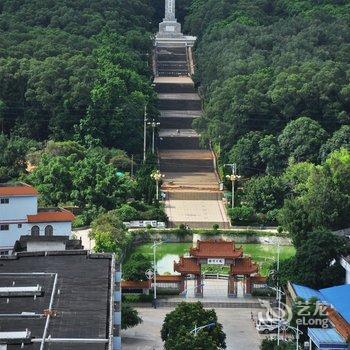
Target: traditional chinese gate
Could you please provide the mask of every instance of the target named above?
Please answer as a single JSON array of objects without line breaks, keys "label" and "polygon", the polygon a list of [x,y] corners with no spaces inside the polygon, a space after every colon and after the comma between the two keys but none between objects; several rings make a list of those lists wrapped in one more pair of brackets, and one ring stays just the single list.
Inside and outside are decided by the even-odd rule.
[{"label": "traditional chinese gate", "polygon": [[265,283],[266,279],[258,274],[259,266],[251,260],[251,257],[243,256],[243,247],[236,247],[235,242],[231,241],[215,240],[210,241],[198,241],[196,248],[190,248],[189,257],[181,256],[179,262],[174,262],[174,271],[180,272],[183,283],[181,283],[181,293],[186,289],[186,279],[191,276],[194,276],[195,282],[195,297],[203,297],[203,277],[201,273],[201,264],[218,265],[226,265],[230,266],[227,293],[229,297],[237,297],[237,292],[238,280],[243,278],[243,291],[244,295],[250,295],[252,290],[253,283]]}]

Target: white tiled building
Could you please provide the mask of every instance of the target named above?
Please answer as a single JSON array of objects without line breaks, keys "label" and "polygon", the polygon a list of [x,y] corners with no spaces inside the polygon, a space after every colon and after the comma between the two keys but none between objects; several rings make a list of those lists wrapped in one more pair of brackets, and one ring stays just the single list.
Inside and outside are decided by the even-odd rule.
[{"label": "white tiled building", "polygon": [[23,235],[41,236],[64,235],[70,236],[71,232],[71,226],[74,216],[71,212],[60,208],[38,208],[38,193],[36,189],[29,185],[22,183],[16,184],[0,184],[0,254],[7,254],[11,253],[15,242]]},{"label": "white tiled building", "polygon": [[346,284],[350,284],[350,256],[346,256],[348,257],[342,257],[341,260],[341,264],[344,268],[346,271]]}]

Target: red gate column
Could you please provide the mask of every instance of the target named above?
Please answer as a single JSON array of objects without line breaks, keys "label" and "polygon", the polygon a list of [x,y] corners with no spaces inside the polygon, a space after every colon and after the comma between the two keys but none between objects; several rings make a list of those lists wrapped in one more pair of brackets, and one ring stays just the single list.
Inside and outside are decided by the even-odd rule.
[{"label": "red gate column", "polygon": [[246,293],[246,294],[250,295],[252,290],[251,282],[251,278],[248,274],[246,277],[245,275],[246,289],[245,287]]},{"label": "red gate column", "polygon": [[235,284],[235,277],[231,275],[229,275],[228,280],[228,297],[236,297]]},{"label": "red gate column", "polygon": [[184,292],[185,288],[185,276],[183,275],[181,275],[181,281],[179,283],[179,291],[180,293]]},{"label": "red gate column", "polygon": [[203,297],[203,290],[202,279],[201,275],[196,275],[195,278],[195,285],[196,283],[195,290],[195,296],[198,297]]}]

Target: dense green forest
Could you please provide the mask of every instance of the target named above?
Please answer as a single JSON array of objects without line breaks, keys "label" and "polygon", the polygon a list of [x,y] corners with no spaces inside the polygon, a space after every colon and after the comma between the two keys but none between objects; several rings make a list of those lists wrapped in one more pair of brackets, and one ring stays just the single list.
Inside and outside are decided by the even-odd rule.
[{"label": "dense green forest", "polygon": [[[249,176],[262,173],[281,172],[290,158],[299,161],[317,161],[322,159],[328,152],[349,141],[349,128],[339,130],[342,125],[350,125],[350,87],[349,83],[350,41],[350,1],[329,0],[311,1],[264,0],[242,1],[211,1],[193,0],[186,22],[187,30],[199,36],[196,49],[197,79],[201,84],[202,93],[205,98],[205,115],[197,124],[201,132],[221,147],[223,160],[236,160],[241,174]],[[253,160],[248,148],[248,143],[254,143],[252,147],[260,153]],[[315,122],[301,121],[297,124],[288,125],[300,117],[312,118]],[[320,150],[322,144],[333,135],[333,140]]]},{"label": "dense green forest", "polygon": [[141,136],[142,124],[134,121],[142,119],[144,103],[149,102],[151,107],[154,97],[149,83],[150,71],[147,60],[151,49],[151,21],[153,10],[149,2],[133,0],[105,1],[12,1],[1,0],[0,5],[0,117],[2,130],[13,135],[40,140],[51,138],[58,140],[77,138],[83,140],[88,135],[101,140],[102,145],[125,148],[134,152],[140,144],[141,137],[130,136]]},{"label": "dense green forest", "polygon": [[[241,201],[250,207],[241,209],[248,215],[250,209],[259,214],[267,214],[274,220],[277,213],[272,211],[283,206],[284,193],[288,197],[291,192],[285,189],[281,178],[288,167],[300,162],[322,164],[330,153],[343,147],[350,150],[350,2],[346,0],[293,1],[285,0],[268,0],[238,1],[227,0],[215,1],[193,0],[184,23],[186,30],[198,36],[195,52],[196,58],[196,79],[205,102],[204,114],[195,125],[204,138],[211,140],[222,164],[232,162],[237,163],[237,170],[244,180],[251,179],[244,187],[247,193],[241,193]],[[262,190],[269,194],[270,200],[262,199],[257,205],[258,197],[251,199]]]},{"label": "dense green forest", "polygon": [[[155,166],[155,160],[151,157],[141,166],[144,107],[147,103],[149,115],[156,117],[155,96],[151,83],[151,65],[152,35],[157,16],[156,6],[158,2],[135,0],[79,0],[75,1],[27,0],[0,0],[0,182],[23,180],[36,186],[41,193],[40,200],[41,205],[73,205],[84,211],[78,221],[83,224],[91,221],[98,213],[117,208],[131,198],[143,200],[150,203],[154,195],[154,184],[149,177]],[[31,174],[27,171],[28,163],[32,168]],[[129,176],[133,167],[135,177]]]},{"label": "dense green forest", "polygon": [[236,207],[228,210],[234,224],[281,225],[280,230],[285,230],[292,239],[296,249],[296,256],[282,263],[279,278],[282,283],[290,280],[318,288],[343,283],[344,271],[337,262],[342,254],[349,254],[350,248],[346,240],[333,236],[330,231],[350,227],[350,87],[350,0],[193,0],[189,6],[189,11],[185,19],[185,29],[198,37],[195,49],[196,65],[196,81],[204,100],[204,115],[194,123],[204,139],[210,139],[219,159],[223,176],[231,170],[223,165],[229,163],[237,163],[237,173],[243,177],[236,183],[237,189]]}]

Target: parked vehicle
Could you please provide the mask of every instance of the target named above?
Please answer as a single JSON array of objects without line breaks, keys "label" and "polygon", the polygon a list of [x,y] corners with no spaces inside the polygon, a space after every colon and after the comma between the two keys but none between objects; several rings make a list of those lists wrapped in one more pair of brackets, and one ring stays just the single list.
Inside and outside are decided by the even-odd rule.
[{"label": "parked vehicle", "polygon": [[265,333],[263,334],[273,333],[277,332],[278,328],[278,323],[281,322],[277,319],[264,319],[260,320],[257,320],[256,327],[258,333]]}]

